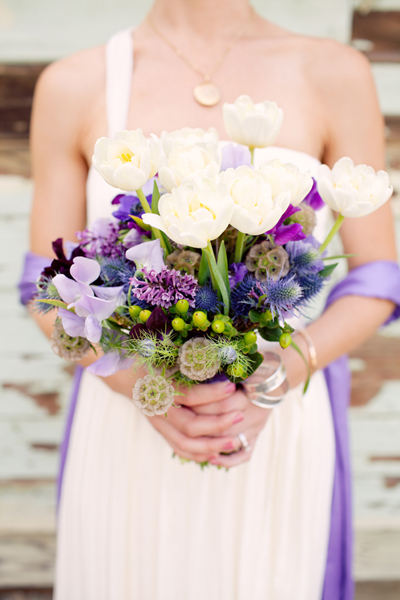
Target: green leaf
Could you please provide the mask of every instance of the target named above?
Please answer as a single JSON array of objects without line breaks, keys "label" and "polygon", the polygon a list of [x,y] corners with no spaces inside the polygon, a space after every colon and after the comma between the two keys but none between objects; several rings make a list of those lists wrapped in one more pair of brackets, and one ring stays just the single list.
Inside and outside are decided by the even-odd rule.
[{"label": "green leaf", "polygon": [[159,215],[158,203],[160,198],[160,193],[155,179],[154,182],[152,196],[152,204],[151,209],[152,207],[152,213],[155,214]]},{"label": "green leaf", "polygon": [[321,260],[324,261],[332,260],[336,259],[349,258],[356,256],[358,256],[358,254],[341,254],[343,255],[338,255],[323,257],[321,257]]},{"label": "green leaf", "polygon": [[199,268],[198,279],[199,285],[204,285],[206,282],[209,277],[210,279],[210,272],[206,255],[204,251],[205,250],[203,250]]},{"label": "green leaf", "polygon": [[274,329],[269,329],[268,327],[258,328],[258,332],[262,338],[268,341],[275,342],[279,342],[280,337],[282,333],[282,331],[280,327],[278,327]]},{"label": "green leaf", "polygon": [[230,288],[228,272],[228,263],[225,245],[225,241],[222,241],[219,249],[217,265],[225,285],[227,292],[230,297]]},{"label": "green leaf", "polygon": [[308,375],[303,389],[303,394],[305,394],[308,388],[311,376],[310,366],[299,346],[292,340],[291,345],[294,349],[301,357],[306,366]]},{"label": "green leaf", "polygon": [[326,266],[325,268],[318,273],[322,278],[326,278],[330,276],[338,265],[340,263],[334,263],[334,264]]},{"label": "green leaf", "polygon": [[[60,301],[53,299],[35,299],[35,302],[38,302],[50,305],[68,310],[67,308],[67,304],[61,301]],[[71,312],[76,312],[73,310],[71,310]]]},{"label": "green leaf", "polygon": [[228,293],[224,282],[215,260],[214,254],[210,242],[209,247],[204,249],[207,258],[212,280],[213,284],[216,288],[220,292],[222,301],[224,306],[224,314],[229,315],[230,302]]},{"label": "green leaf", "polygon": [[162,239],[164,243],[166,251],[167,256],[173,252],[168,236],[163,232],[160,231]]},{"label": "green leaf", "polygon": [[259,323],[261,319],[261,315],[256,310],[252,309],[251,309],[249,313],[249,317],[252,323]]}]

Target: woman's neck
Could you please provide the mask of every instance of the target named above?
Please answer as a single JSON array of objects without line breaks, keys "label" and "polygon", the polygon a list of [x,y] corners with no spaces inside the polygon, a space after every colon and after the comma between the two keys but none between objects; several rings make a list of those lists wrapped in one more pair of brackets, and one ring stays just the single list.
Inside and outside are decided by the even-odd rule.
[{"label": "woman's neck", "polygon": [[188,37],[193,36],[210,39],[218,35],[219,39],[232,36],[240,26],[250,20],[254,12],[247,0],[156,0],[149,13],[151,20],[157,25],[172,32],[185,32]]}]

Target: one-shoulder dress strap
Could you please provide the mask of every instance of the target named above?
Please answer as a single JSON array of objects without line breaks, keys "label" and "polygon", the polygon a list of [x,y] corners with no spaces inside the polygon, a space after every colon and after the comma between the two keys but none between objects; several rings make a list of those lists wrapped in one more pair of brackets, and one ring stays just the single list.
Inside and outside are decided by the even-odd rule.
[{"label": "one-shoulder dress strap", "polygon": [[132,27],[118,32],[111,37],[106,45],[106,106],[108,126],[108,133],[109,137],[113,137],[116,132],[126,129],[128,116],[133,69],[133,42]]}]

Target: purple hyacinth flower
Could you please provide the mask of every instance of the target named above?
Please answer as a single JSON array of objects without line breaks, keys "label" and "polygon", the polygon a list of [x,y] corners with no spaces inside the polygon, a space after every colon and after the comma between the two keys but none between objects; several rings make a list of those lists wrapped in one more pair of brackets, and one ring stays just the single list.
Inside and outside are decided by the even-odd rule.
[{"label": "purple hyacinth flower", "polygon": [[283,222],[301,209],[290,204],[288,208],[274,227],[265,234],[268,235],[272,235],[276,244],[279,245],[283,245],[291,241],[297,241],[307,238],[303,231],[302,225],[298,223],[290,223],[286,225]]},{"label": "purple hyacinth flower", "polygon": [[229,283],[232,290],[238,283],[242,282],[244,278],[248,273],[248,269],[244,263],[232,263],[229,267]]},{"label": "purple hyacinth flower", "polygon": [[251,157],[249,149],[247,146],[243,146],[238,144],[228,143],[222,147],[222,159],[221,166],[220,170],[223,171],[229,168],[236,168],[243,165],[251,166]]},{"label": "purple hyacinth flower", "polygon": [[318,191],[317,184],[316,180],[313,177],[313,185],[309,193],[303,201],[316,211],[321,209],[324,205],[325,204],[320,195]]}]

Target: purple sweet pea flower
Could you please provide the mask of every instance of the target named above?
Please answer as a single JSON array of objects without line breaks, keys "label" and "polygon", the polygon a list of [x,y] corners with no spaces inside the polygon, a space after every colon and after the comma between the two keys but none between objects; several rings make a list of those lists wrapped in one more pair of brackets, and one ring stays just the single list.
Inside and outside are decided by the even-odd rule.
[{"label": "purple sweet pea flower", "polygon": [[[68,335],[84,337],[93,343],[97,343],[101,338],[102,330],[101,322],[111,316],[115,309],[123,300],[123,286],[117,287],[101,288],[97,286],[90,286],[100,275],[100,265],[94,260],[82,257],[76,257],[70,269],[70,274],[75,279],[70,279],[62,274],[56,275],[52,280],[62,299],[67,305],[68,309],[74,308],[75,312],[70,310],[60,309],[58,313],[62,320],[63,326]],[[99,296],[93,295],[95,290]]]},{"label": "purple sweet pea flower", "polygon": [[313,177],[313,185],[309,193],[303,201],[316,211],[321,209],[324,205],[325,204],[320,195],[318,192],[316,180]]},{"label": "purple sweet pea flower", "polygon": [[230,288],[233,289],[238,283],[242,282],[245,276],[248,272],[248,270],[244,263],[232,263],[229,267],[229,280]]},{"label": "purple sweet pea flower", "polygon": [[243,165],[251,166],[251,157],[249,149],[247,146],[243,146],[238,144],[228,143],[222,147],[222,159],[221,166],[220,170],[223,171],[229,168],[236,168]]},{"label": "purple sweet pea flower", "polygon": [[127,259],[132,261],[136,264],[136,269],[141,269],[145,268],[150,271],[155,271],[155,273],[160,273],[164,265],[163,254],[163,250],[161,249],[160,240],[156,239],[157,240],[142,243],[132,247],[127,250],[125,255]]},{"label": "purple sweet pea flower", "polygon": [[283,245],[291,241],[297,241],[307,238],[303,231],[302,225],[298,223],[292,223],[285,225],[284,221],[301,209],[290,205],[289,206],[276,225],[270,230],[266,232],[266,235],[272,235],[276,244],[279,245]]},{"label": "purple sweet pea flower", "polygon": [[103,377],[107,377],[116,373],[121,370],[129,369],[134,363],[134,357],[126,357],[124,354],[117,351],[110,351],[105,354],[96,361],[86,368],[87,371],[95,375]]}]

